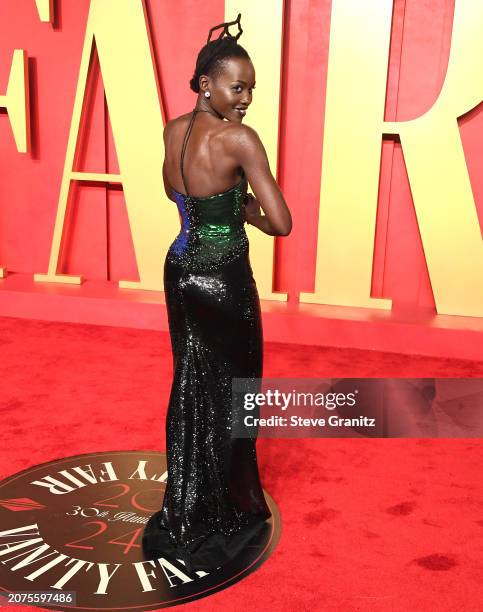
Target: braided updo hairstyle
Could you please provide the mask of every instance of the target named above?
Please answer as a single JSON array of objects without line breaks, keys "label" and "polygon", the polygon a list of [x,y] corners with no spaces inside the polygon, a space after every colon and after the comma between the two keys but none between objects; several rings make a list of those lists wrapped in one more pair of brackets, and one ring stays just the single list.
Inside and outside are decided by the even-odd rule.
[{"label": "braided updo hairstyle", "polygon": [[[200,51],[197,58],[194,74],[190,81],[190,89],[198,94],[200,90],[199,83],[199,79],[202,74],[214,77],[221,73],[223,61],[230,57],[239,57],[251,60],[248,53],[237,41],[243,31],[240,24],[241,13],[239,13],[235,21],[225,22],[210,29],[206,45]],[[229,31],[229,25],[238,24],[238,33],[234,37]],[[210,41],[213,31],[222,27],[223,30],[218,38]]]}]

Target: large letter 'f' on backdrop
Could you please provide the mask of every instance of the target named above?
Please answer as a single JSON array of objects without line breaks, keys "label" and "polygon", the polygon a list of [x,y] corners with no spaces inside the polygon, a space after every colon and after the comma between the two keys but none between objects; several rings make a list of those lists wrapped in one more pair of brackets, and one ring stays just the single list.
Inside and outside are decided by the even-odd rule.
[{"label": "large letter 'f' on backdrop", "polygon": [[[15,49],[13,55],[6,94],[0,96],[0,108],[5,108],[7,111],[15,142],[18,152],[25,153],[29,152],[30,148],[30,114],[29,91],[28,66],[28,59],[25,50],[21,49]],[[6,269],[0,266],[0,278],[4,278],[6,274]]]}]

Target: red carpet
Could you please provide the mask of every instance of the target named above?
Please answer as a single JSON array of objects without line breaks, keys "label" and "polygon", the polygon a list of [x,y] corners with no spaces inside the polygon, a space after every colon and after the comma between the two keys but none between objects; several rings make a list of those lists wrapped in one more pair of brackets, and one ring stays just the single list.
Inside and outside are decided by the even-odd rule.
[{"label": "red carpet", "polygon": [[[481,440],[447,439],[260,439],[257,446],[263,485],[278,504],[282,519],[282,536],[274,553],[257,571],[230,588],[183,607],[193,610],[360,611],[481,611],[483,607],[483,520],[482,469],[483,451]],[[46,322],[0,317],[2,445],[1,478],[33,465],[66,456],[96,451],[127,449],[164,450],[165,412],[170,388],[172,368],[169,335],[151,331]],[[426,377],[483,377],[483,363],[413,357],[367,351],[274,344],[265,344],[265,377]]]}]

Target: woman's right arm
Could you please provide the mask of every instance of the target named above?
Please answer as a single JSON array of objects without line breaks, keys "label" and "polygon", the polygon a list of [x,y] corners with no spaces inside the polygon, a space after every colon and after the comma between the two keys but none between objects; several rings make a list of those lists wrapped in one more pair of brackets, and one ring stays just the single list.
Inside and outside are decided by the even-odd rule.
[{"label": "woman's right arm", "polygon": [[232,154],[243,169],[255,196],[265,215],[255,215],[249,216],[249,223],[256,226],[262,231],[270,235],[276,235],[287,236],[292,230],[292,218],[284,198],[276,181],[272,174],[265,149],[256,131],[248,126],[241,124],[232,132],[234,137],[230,139],[230,147]]}]

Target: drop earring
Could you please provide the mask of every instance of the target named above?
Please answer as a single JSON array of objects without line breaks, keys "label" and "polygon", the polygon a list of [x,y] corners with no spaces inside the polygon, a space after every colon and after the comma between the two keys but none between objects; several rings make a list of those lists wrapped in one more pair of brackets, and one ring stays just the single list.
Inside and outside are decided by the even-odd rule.
[{"label": "drop earring", "polygon": [[209,91],[205,91],[204,95],[205,95],[206,98],[209,98],[211,94],[210,93]]}]

